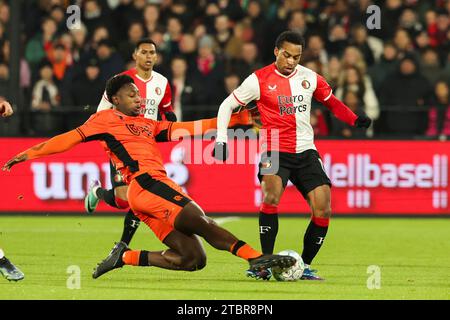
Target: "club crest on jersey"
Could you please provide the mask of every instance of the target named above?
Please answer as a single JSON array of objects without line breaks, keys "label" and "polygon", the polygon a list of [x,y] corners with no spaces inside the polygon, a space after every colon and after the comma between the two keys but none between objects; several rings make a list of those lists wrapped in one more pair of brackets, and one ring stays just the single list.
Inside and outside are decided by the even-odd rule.
[{"label": "club crest on jersey", "polygon": [[309,89],[310,87],[310,82],[307,80],[303,80],[301,83],[303,88],[305,89]]},{"label": "club crest on jersey", "polygon": [[157,95],[161,95],[161,91],[162,92],[160,88],[158,86],[157,88],[156,86],[155,91]]},{"label": "club crest on jersey", "polygon": [[146,135],[149,136],[152,134],[151,130],[146,126],[137,126],[133,124],[126,124],[127,129],[134,135],[138,137],[141,133]]}]

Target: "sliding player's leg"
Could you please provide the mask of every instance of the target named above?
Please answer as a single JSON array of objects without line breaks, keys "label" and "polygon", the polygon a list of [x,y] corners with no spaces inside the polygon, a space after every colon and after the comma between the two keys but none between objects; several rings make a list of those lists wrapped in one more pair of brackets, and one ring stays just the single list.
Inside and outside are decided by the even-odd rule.
[{"label": "sliding player's leg", "polygon": [[203,237],[210,245],[219,250],[225,250],[230,252],[235,255],[248,261],[250,265],[250,269],[259,272],[275,266],[286,268],[294,264],[296,260],[289,256],[269,255],[264,255],[243,241],[238,239],[231,233],[218,225],[210,218],[205,215],[203,211],[195,202],[191,201],[178,213],[174,219],[174,225],[176,229],[188,234],[193,233]]},{"label": "sliding player's leg", "polygon": [[231,233],[217,225],[213,220],[206,216],[201,208],[193,202],[191,198],[182,192],[182,188],[165,176],[153,177],[144,173],[131,182],[129,189],[129,198],[132,209],[137,212],[151,216],[167,223],[187,235],[196,234],[204,238],[210,244],[217,249],[229,251],[236,255],[250,262],[251,269],[256,270],[263,270],[275,265],[279,266],[283,268],[291,265],[295,263],[295,259],[285,256],[274,256],[270,255],[264,256],[260,252],[255,250],[243,241],[239,240]]},{"label": "sliding player's leg", "polygon": [[126,244],[122,242],[117,243],[107,258],[100,263],[95,269],[93,274],[93,278],[97,278],[107,272],[125,265],[140,266],[146,267],[151,266],[173,270],[194,271],[202,269],[206,266],[206,254],[199,238],[194,235],[186,235],[176,230],[168,224],[160,220],[148,216],[142,215],[143,220],[163,243],[169,247],[169,249],[158,251],[134,250],[130,250]]}]

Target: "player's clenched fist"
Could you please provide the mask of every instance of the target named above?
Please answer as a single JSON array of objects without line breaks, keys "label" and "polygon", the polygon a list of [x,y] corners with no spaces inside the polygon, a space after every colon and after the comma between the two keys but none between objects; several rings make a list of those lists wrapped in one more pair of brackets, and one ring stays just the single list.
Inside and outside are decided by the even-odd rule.
[{"label": "player's clenched fist", "polygon": [[3,117],[7,117],[12,115],[13,114],[13,110],[10,104],[10,103],[5,100],[0,102],[0,115]]}]

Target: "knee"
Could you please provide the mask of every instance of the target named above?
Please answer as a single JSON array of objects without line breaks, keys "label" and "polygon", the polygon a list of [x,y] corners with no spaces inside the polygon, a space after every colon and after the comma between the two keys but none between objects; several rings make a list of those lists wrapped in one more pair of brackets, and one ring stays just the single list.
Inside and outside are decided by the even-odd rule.
[{"label": "knee", "polygon": [[330,218],[331,216],[331,207],[327,206],[323,206],[325,207],[314,208],[313,213],[313,214],[315,217],[326,218]]},{"label": "knee", "polygon": [[181,264],[183,269],[187,271],[195,271],[203,269],[206,265],[206,255],[202,254],[194,254],[196,255],[183,256],[181,260]]},{"label": "knee", "polygon": [[280,201],[281,195],[278,194],[274,192],[269,192],[265,194],[263,201],[264,203],[269,205],[276,206],[278,205]]}]

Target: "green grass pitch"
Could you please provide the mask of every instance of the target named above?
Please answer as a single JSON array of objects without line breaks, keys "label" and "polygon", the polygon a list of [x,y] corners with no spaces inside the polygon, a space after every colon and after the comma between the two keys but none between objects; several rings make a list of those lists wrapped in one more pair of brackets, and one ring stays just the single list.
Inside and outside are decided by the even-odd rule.
[{"label": "green grass pitch", "polygon": [[[226,252],[218,251],[205,244],[209,261],[205,269],[195,272],[178,272],[149,267],[125,267],[111,272],[95,280],[90,277],[94,266],[109,253],[114,241],[120,239],[123,217],[103,217],[99,215],[62,217],[42,216],[0,216],[0,245],[7,255],[25,274],[25,279],[16,283],[0,278],[0,300],[25,299],[226,299],[271,299],[295,300],[302,299],[450,299],[450,219],[366,218],[332,218],[326,240],[313,265],[326,280],[322,282],[314,281],[283,282],[269,281],[258,281],[245,277],[246,262]],[[293,249],[301,253],[303,234],[309,222],[308,217],[281,218],[276,250]],[[218,221],[226,228],[258,249],[259,245],[257,218],[252,217]],[[131,244],[132,249],[158,250],[165,248],[143,223]],[[378,266],[380,271],[381,288],[368,289],[368,279],[373,275],[367,271],[370,265]],[[80,274],[80,289],[69,289],[67,284],[74,284],[70,266],[79,266]]]}]

